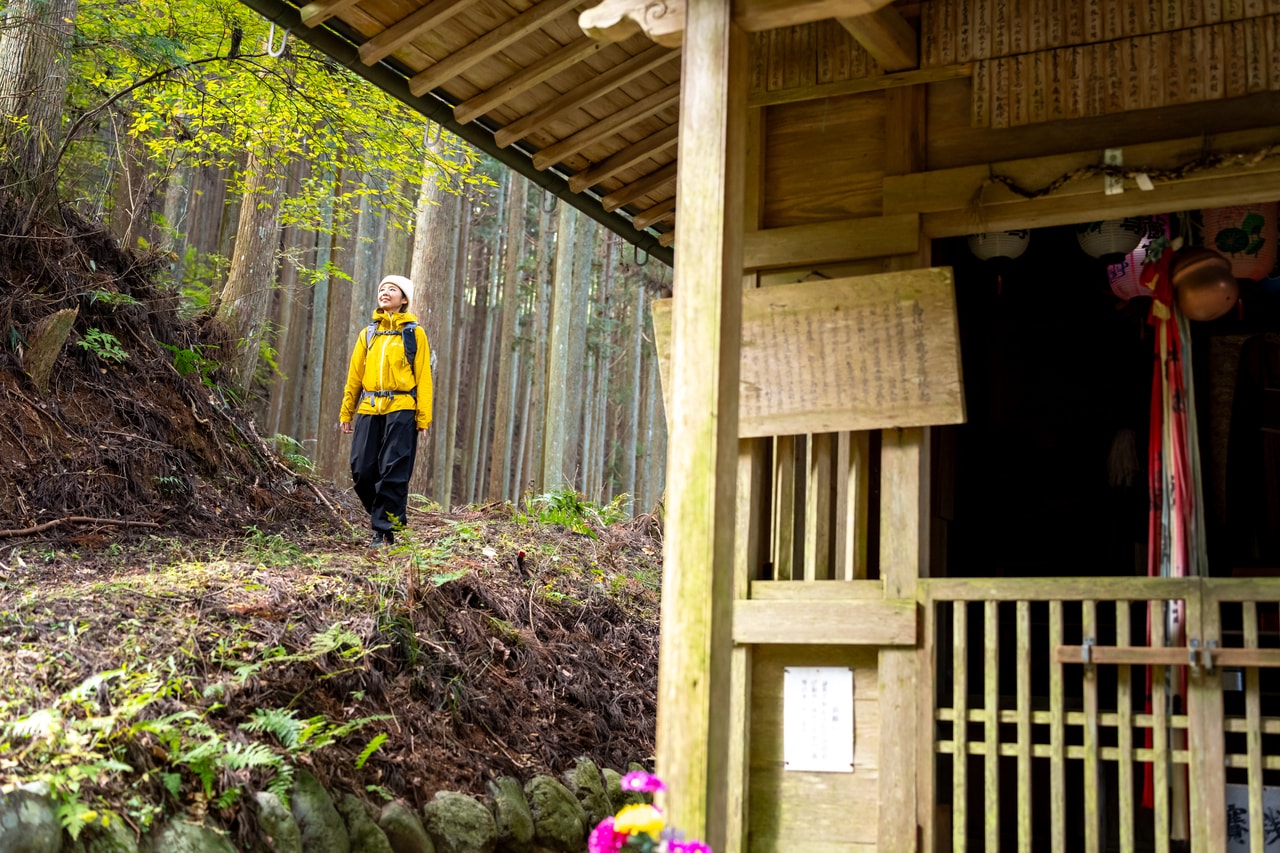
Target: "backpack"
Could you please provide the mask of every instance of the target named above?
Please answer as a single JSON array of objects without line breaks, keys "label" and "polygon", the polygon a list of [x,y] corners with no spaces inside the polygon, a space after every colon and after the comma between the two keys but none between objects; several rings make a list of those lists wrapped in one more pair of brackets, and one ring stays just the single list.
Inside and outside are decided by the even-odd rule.
[{"label": "backpack", "polygon": [[[366,351],[371,347],[375,336],[402,334],[405,357],[416,380],[416,358],[417,344],[415,331],[419,325],[415,322],[411,322],[402,327],[399,333],[394,330],[378,331],[378,320],[369,324],[366,331]],[[430,369],[433,377],[436,365],[436,354],[433,349],[430,358]]]}]

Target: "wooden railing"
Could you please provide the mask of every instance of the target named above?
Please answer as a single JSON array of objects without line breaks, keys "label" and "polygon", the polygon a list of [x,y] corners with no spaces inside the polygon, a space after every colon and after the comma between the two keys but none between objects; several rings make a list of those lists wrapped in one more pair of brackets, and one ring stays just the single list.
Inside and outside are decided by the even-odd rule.
[{"label": "wooden railing", "polygon": [[[1264,714],[1261,669],[1280,666],[1275,624],[1262,628],[1259,613],[1280,613],[1280,579],[1242,581],[1185,579],[1093,578],[1089,579],[921,580],[923,650],[933,666],[933,679],[922,679],[936,773],[920,782],[921,802],[935,807],[925,821],[925,849],[1041,850],[1170,849],[1170,839],[1189,839],[1194,850],[1225,850],[1225,768],[1242,768],[1247,776],[1251,849],[1263,851],[1262,771],[1280,769],[1280,759],[1264,751],[1264,737],[1280,734],[1280,716]],[[1222,668],[1242,668],[1244,713],[1229,717],[1223,711]],[[1233,752],[1227,746],[1228,734],[1243,735],[1243,751]]]}]

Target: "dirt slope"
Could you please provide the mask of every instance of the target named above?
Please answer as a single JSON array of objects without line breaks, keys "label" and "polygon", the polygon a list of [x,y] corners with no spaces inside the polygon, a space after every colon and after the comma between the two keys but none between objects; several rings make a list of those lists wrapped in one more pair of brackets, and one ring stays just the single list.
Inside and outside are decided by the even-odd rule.
[{"label": "dirt slope", "polygon": [[[68,215],[65,224],[28,238],[0,237],[0,744],[17,760],[0,761],[0,785],[65,771],[72,759],[86,769],[79,800],[111,808],[138,825],[157,811],[210,816],[246,841],[256,834],[245,796],[280,779],[270,764],[228,760],[258,745],[376,803],[391,795],[419,805],[441,789],[483,794],[488,778],[566,771],[580,755],[615,769],[650,758],[653,747],[661,544],[653,518],[608,525],[586,512],[588,535],[545,524],[508,505],[445,513],[413,508],[398,549],[368,560],[346,518],[361,518],[349,494],[310,483],[260,440],[250,420],[217,390],[217,371],[185,370],[180,353],[211,352],[209,332],[177,317],[175,298],[154,286],[147,271],[160,260],[119,251],[101,228]],[[23,366],[42,319],[67,307],[79,311],[46,390],[37,389]],[[112,334],[129,356],[115,361],[89,343],[93,329]],[[16,231],[12,206],[0,196],[0,236]],[[291,720],[313,724],[291,743],[282,733]],[[101,772],[112,760],[128,765],[129,772]]]}]

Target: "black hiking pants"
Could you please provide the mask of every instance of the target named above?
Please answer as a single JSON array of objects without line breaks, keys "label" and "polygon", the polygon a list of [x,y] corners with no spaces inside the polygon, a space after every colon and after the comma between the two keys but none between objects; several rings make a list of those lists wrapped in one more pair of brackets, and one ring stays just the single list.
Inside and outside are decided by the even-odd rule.
[{"label": "black hiking pants", "polygon": [[414,466],[418,436],[415,413],[412,409],[380,415],[355,415],[350,461],[354,491],[370,514],[372,530],[388,541],[392,540],[393,518],[403,525],[406,517],[408,488]]}]

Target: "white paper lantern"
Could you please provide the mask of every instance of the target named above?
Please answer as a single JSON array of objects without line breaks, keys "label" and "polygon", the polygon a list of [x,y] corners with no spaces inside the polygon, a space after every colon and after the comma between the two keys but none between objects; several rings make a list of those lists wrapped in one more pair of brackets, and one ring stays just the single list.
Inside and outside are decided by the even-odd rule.
[{"label": "white paper lantern", "polygon": [[1082,224],[1076,226],[1077,239],[1082,249],[1092,257],[1104,260],[1109,264],[1119,263],[1129,253],[1137,247],[1147,232],[1147,222],[1140,218],[1125,218],[1125,219],[1101,221]]},{"label": "white paper lantern", "polygon": [[981,260],[1015,259],[1024,253],[1029,243],[1030,230],[1015,230],[970,235],[967,242],[971,252]]}]

